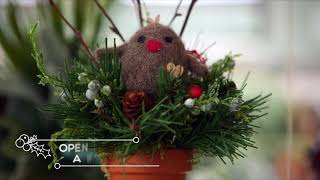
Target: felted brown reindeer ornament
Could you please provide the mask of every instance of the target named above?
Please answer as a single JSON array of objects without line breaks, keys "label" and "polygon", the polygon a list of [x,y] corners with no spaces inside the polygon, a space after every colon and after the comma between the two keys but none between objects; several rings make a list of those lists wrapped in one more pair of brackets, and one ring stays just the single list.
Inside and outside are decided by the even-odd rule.
[{"label": "felted brown reindeer ornament", "polygon": [[[156,21],[152,21],[146,26],[137,31],[130,39],[129,41],[116,48],[116,52],[120,59],[122,66],[122,78],[127,91],[134,90],[142,91],[149,94],[156,94],[157,86],[157,82],[161,66],[171,68],[172,71],[179,71],[181,74],[189,71],[199,76],[205,77],[208,72],[208,68],[203,64],[202,64],[191,55],[189,51],[186,51],[184,45],[179,37],[170,27],[159,24],[157,17]],[[107,51],[113,52],[113,48],[111,49],[98,49],[96,53],[99,60]],[[175,67],[168,67],[172,65]]]},{"label": "felted brown reindeer ornament", "polygon": [[[141,108],[142,102],[151,102],[150,104],[145,104],[146,108],[152,106],[152,102],[156,95],[157,86],[157,82],[160,72],[160,66],[165,67],[165,69],[173,73],[174,76],[179,76],[189,71],[199,76],[205,77],[208,73],[208,69],[205,65],[201,63],[185,49],[184,45],[180,38],[170,27],[159,24],[159,16],[157,16],[155,20],[149,20],[149,24],[139,30],[131,37],[129,41],[116,48],[116,53],[120,60],[122,65],[121,73],[123,82],[127,90],[127,92],[124,97],[123,110],[126,116],[130,119],[135,119],[139,114],[137,111]],[[114,51],[114,48],[107,49],[103,48],[96,51],[96,55],[98,59],[108,52]]]}]

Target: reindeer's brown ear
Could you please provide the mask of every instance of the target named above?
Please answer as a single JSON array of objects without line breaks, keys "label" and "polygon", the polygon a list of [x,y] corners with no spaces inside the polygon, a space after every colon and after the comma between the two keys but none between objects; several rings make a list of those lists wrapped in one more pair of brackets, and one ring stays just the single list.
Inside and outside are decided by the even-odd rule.
[{"label": "reindeer's brown ear", "polygon": [[209,71],[207,67],[205,66],[207,65],[202,64],[197,60],[190,54],[187,52],[185,55],[185,59],[188,64],[188,68],[191,72],[196,74],[197,75],[202,77],[206,77],[208,75]]},{"label": "reindeer's brown ear", "polygon": [[113,53],[115,49],[116,56],[117,55],[120,59],[121,57],[126,50],[127,49],[127,45],[126,43],[120,46],[116,47],[116,49],[112,48],[114,47],[110,48],[100,48],[95,51],[95,55],[98,60],[99,60],[105,55],[109,53]]}]

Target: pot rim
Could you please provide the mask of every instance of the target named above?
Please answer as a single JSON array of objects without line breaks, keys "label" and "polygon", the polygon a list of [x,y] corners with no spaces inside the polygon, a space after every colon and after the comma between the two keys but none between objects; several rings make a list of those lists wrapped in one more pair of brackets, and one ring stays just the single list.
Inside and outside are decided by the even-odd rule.
[{"label": "pot rim", "polygon": [[193,150],[189,149],[176,148],[174,149],[166,149],[162,150],[152,153],[138,153],[127,158],[126,157],[126,162],[121,161],[121,159],[114,157],[110,157],[105,158],[102,162],[103,168],[102,166],[102,171],[111,174],[117,174],[121,173],[132,174],[147,174],[151,173],[160,174],[182,174],[192,170],[192,166]]}]

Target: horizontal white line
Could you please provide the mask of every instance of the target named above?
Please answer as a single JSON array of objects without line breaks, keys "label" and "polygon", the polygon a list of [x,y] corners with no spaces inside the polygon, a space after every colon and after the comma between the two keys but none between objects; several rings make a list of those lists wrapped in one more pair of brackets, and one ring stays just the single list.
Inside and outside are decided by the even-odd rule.
[{"label": "horizontal white line", "polygon": [[37,139],[37,141],[68,141],[68,142],[72,141],[76,141],[91,142],[100,142],[98,141],[103,142],[130,142],[134,140],[132,139]]},{"label": "horizontal white line", "polygon": [[152,167],[157,168],[155,167],[160,167],[160,165],[151,165],[147,164],[143,165],[62,165],[61,163],[60,167],[75,167],[88,168],[92,168],[107,167],[122,167],[137,168]]}]

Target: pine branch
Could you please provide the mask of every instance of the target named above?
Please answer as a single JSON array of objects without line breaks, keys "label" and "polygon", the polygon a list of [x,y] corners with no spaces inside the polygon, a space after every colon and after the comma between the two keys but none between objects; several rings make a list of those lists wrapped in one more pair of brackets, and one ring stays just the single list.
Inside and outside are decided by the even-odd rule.
[{"label": "pine branch", "polygon": [[83,46],[86,53],[89,57],[93,63],[98,64],[98,61],[94,55],[92,51],[89,47],[88,45],[83,38],[82,33],[71,24],[62,13],[54,2],[54,0],[48,0],[51,6],[58,14],[67,25],[73,32],[75,36],[80,42],[82,46]]},{"label": "pine branch", "polygon": [[179,35],[181,38],[183,34],[186,26],[189,19],[189,17],[194,6],[197,1],[198,0],[192,0],[192,1],[189,7],[186,18],[185,19],[181,30]]},{"label": "pine branch", "polygon": [[114,32],[114,33],[118,35],[123,42],[125,42],[125,39],[124,38],[117,27],[112,19],[103,7],[98,1],[99,0],[94,0],[95,2],[95,3],[100,10],[109,21],[111,23],[112,27],[109,28]]},{"label": "pine branch", "polygon": [[175,10],[174,16],[173,16],[168,25],[169,26],[171,26],[175,19],[179,16],[181,16],[180,12],[179,14],[178,12],[183,0],[180,0],[180,1]]}]

